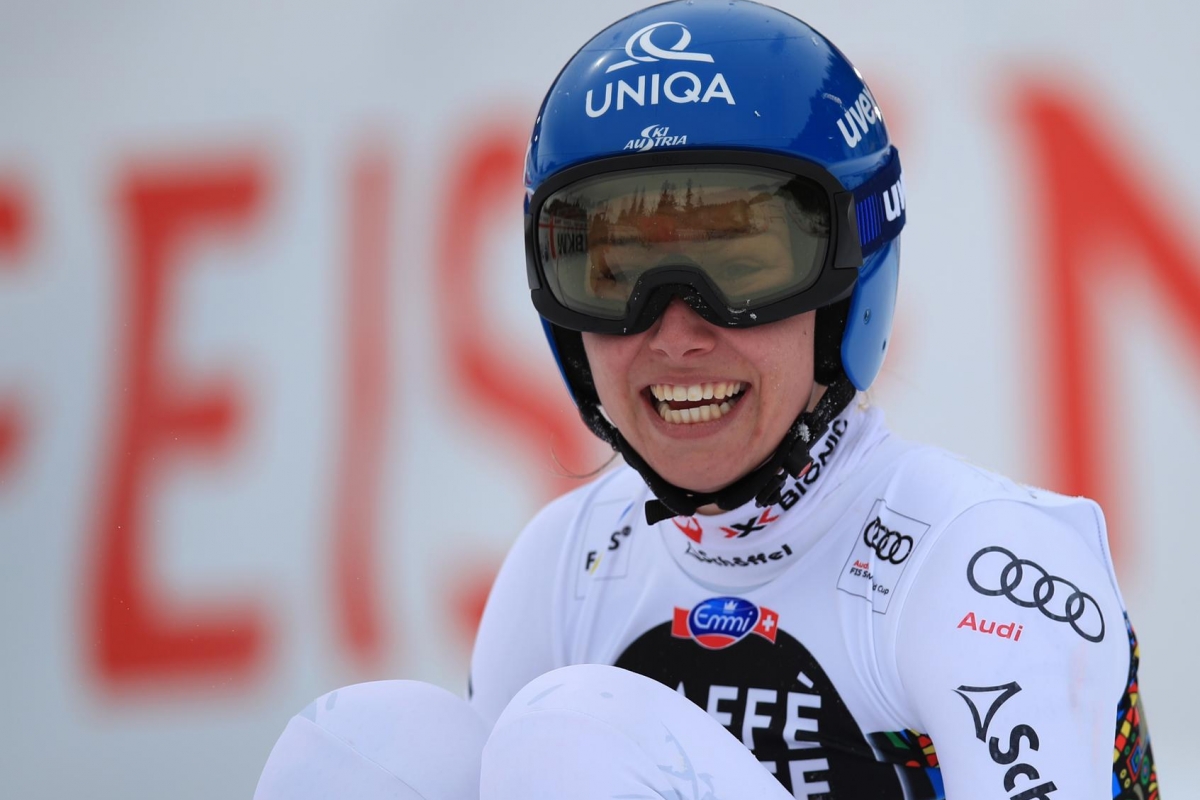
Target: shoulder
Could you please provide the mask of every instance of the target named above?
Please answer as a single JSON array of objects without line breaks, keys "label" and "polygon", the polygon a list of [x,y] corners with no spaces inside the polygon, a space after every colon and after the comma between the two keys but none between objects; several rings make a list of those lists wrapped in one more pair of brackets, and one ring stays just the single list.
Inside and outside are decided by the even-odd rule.
[{"label": "shoulder", "polygon": [[[937,451],[925,453],[906,468],[918,474],[897,477],[897,484],[914,481],[920,490],[898,496],[895,503],[912,512],[918,540],[893,600],[896,646],[902,650],[906,640],[944,653],[956,651],[1010,665],[1028,661],[1048,668],[1050,661],[1071,660],[1076,668],[1097,673],[1100,686],[1122,686],[1128,658],[1125,612],[1108,549],[1103,516],[1095,502],[1021,485]],[[911,675],[928,668],[914,662],[907,671]]]},{"label": "shoulder", "polygon": [[595,513],[605,513],[612,506],[628,507],[646,490],[637,473],[628,467],[622,466],[551,501],[537,513],[520,533],[509,554],[508,561],[536,558],[543,561],[547,556],[568,551],[587,526],[590,519]]},{"label": "shoulder", "polygon": [[922,541],[914,549],[914,567],[933,548],[949,549],[987,540],[1027,542],[1030,547],[1071,551],[1112,571],[1104,516],[1098,504],[1085,497],[1070,497],[1023,484],[972,464],[945,450],[930,446],[915,446],[904,451],[877,486],[877,511],[899,523],[905,522]]},{"label": "shoulder", "polygon": [[949,797],[977,784],[998,764],[1015,760],[1018,740],[1035,753],[1021,756],[1030,777],[1039,769],[1061,783],[1091,790],[1111,779],[1111,739],[1104,741],[1129,680],[1132,662],[1130,636],[1106,541],[1103,517],[1096,503],[1024,486],[932,449],[914,456],[893,475],[887,498],[912,516],[907,523],[916,542],[906,563],[892,569],[903,570],[887,612],[877,627],[881,671],[892,702],[903,715],[935,739]]},{"label": "shoulder", "polygon": [[915,448],[900,464],[890,479],[884,496],[928,526],[929,536],[921,560],[935,549],[944,553],[957,551],[973,557],[980,547],[1000,547],[1006,544],[1031,550],[1052,559],[1067,559],[1090,563],[1111,578],[1112,568],[1104,516],[1098,504],[1086,497],[1071,497],[1023,484],[976,466],[938,447]]}]

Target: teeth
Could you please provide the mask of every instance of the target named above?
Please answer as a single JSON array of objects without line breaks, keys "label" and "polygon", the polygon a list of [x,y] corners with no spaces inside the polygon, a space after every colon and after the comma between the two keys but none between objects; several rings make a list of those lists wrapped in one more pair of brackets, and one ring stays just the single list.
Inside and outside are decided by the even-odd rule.
[{"label": "teeth", "polygon": [[[719,419],[731,410],[732,404],[728,401],[683,409],[671,409],[668,402],[660,400],[655,408],[662,419],[673,424],[687,424],[712,421]],[[671,392],[672,399],[675,392]]]},{"label": "teeth", "polygon": [[719,401],[736,395],[742,391],[744,384],[740,382],[722,382],[685,385],[652,384],[650,388],[651,393],[655,400],[659,401],[696,402],[702,400],[714,399]]}]

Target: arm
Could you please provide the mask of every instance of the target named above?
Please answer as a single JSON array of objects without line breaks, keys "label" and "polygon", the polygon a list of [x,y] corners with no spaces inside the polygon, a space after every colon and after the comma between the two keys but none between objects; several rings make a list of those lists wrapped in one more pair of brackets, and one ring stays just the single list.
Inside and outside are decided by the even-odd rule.
[{"label": "arm", "polygon": [[951,523],[935,543],[914,579],[897,625],[896,669],[908,701],[937,749],[948,799],[1110,797],[1113,793],[1113,752],[1118,705],[1125,696],[1131,670],[1130,638],[1109,563],[1087,547],[1079,532],[1035,506],[1011,500],[978,504]]},{"label": "arm", "polygon": [[501,568],[490,593],[476,638],[471,664],[470,704],[492,726],[511,698],[528,682],[543,673],[562,665],[553,613],[561,604],[560,580],[562,555],[581,495],[578,490],[556,500],[538,514],[521,533]]}]

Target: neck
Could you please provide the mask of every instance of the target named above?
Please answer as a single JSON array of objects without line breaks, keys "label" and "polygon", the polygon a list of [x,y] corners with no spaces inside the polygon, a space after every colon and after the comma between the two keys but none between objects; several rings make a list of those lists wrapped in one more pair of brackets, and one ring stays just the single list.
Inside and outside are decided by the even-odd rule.
[{"label": "neck", "polygon": [[[806,407],[805,411],[812,412],[821,398],[825,393],[827,387],[823,385],[814,383],[809,402]],[[695,513],[705,516],[712,516],[721,514],[730,509],[723,509],[714,503],[699,507]],[[758,464],[755,468],[762,465]],[[742,478],[739,474],[738,479]]]}]

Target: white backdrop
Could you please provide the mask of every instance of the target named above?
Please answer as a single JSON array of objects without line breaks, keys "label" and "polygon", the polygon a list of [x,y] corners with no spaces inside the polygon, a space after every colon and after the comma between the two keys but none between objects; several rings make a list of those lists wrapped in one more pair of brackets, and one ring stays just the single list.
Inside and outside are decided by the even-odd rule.
[{"label": "white backdrop", "polygon": [[[18,798],[247,797],[285,719],[318,694],[343,683],[382,677],[420,677],[462,692],[475,619],[498,561],[525,520],[571,482],[557,477],[554,456],[582,471],[604,459],[572,414],[528,303],[520,238],[520,159],[537,104],[559,67],[590,35],[639,4],[548,0],[312,3],[6,2],[0,4],[0,681],[6,690],[0,733],[0,796]],[[1109,511],[1123,588],[1142,643],[1142,683],[1162,782],[1172,798],[1199,787],[1190,588],[1200,555],[1189,508],[1200,445],[1200,241],[1192,221],[1200,211],[1197,7],[1183,0],[1136,3],[829,3],[780,1],[836,41],[864,72],[903,152],[909,202],[897,336],[875,397],[900,433],[932,441],[1026,481],[1097,495]]]}]

